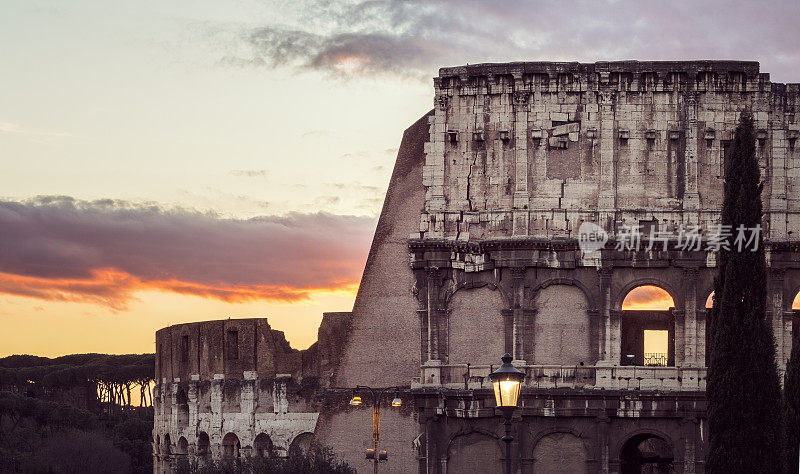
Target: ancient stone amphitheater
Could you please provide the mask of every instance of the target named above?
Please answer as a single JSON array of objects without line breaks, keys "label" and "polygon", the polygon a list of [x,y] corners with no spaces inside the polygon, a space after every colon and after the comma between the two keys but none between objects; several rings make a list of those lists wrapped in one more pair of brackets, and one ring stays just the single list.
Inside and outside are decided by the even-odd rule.
[{"label": "ancient stone amphitheater", "polygon": [[[197,459],[276,455],[314,443],[328,446],[360,472],[373,470],[363,451],[373,446],[371,409],[348,404],[356,386],[397,387],[402,407],[389,407],[395,389],[384,393],[379,445],[389,453],[380,472],[401,473],[501,472],[502,427],[486,377],[507,351],[527,377],[513,427],[512,461],[514,472],[684,472],[703,472],[708,427],[705,416],[706,306],[715,270],[715,249],[681,242],[687,228],[705,232],[718,224],[725,162],[740,112],[746,108],[754,112],[763,180],[764,232],[769,270],[768,309],[777,345],[778,367],[783,370],[800,324],[792,304],[800,285],[800,85],[772,83],[756,62],[724,61],[647,62],[628,61],[585,64],[540,62],[474,65],[441,69],[435,80],[434,109],[406,129],[352,313],[326,314],[316,346],[297,352],[263,320],[230,320],[172,326],[157,332],[157,395],[154,451],[157,472],[169,471],[182,456]],[[627,294],[641,286],[656,286],[668,293],[669,309],[648,312],[622,308]],[[598,252],[582,251],[577,238],[582,223],[598,224],[611,238]],[[648,331],[663,331],[668,342],[663,354],[646,354],[643,341]],[[619,244],[629,228],[640,230],[641,247]]]}]

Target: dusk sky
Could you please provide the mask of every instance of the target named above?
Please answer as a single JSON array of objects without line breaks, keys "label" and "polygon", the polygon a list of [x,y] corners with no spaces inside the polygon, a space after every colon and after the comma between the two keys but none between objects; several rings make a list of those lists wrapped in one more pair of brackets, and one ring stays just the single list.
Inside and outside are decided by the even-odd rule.
[{"label": "dusk sky", "polygon": [[153,352],[154,331],[169,324],[232,317],[268,317],[273,328],[283,330],[295,348],[313,344],[323,311],[350,311],[403,130],[433,107],[432,78],[440,67],[482,62],[717,59],[757,60],[776,82],[800,82],[800,2],[483,1],[141,1],[137,2],[4,0],[0,2],[0,322],[0,355],[27,353],[50,356],[80,352]]}]

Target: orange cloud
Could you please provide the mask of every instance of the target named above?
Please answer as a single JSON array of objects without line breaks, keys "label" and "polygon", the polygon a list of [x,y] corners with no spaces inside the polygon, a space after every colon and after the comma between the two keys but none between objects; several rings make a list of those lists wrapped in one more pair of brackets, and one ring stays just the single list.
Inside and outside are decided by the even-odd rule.
[{"label": "orange cloud", "polygon": [[157,290],[234,302],[263,300],[290,302],[309,299],[312,293],[336,291],[354,292],[361,274],[374,227],[374,219],[320,213],[262,217],[253,219],[225,219],[212,214],[180,209],[165,210],[155,206],[144,206],[118,201],[79,201],[66,197],[46,197],[24,202],[0,202],[0,293],[53,301],[73,301],[97,303],[118,310],[123,309],[139,290]]},{"label": "orange cloud", "polygon": [[353,293],[357,290],[358,281],[339,281],[327,287],[315,287],[299,288],[282,285],[251,285],[211,286],[199,283],[175,280],[160,280],[146,281],[121,271],[113,269],[101,269],[91,271],[91,277],[86,279],[56,278],[51,279],[0,273],[0,293],[36,298],[48,301],[71,302],[86,302],[104,305],[116,310],[126,310],[129,301],[136,299],[135,293],[141,291],[156,290],[215,299],[232,303],[237,303],[262,300],[292,302],[309,299],[313,293],[339,291]]}]

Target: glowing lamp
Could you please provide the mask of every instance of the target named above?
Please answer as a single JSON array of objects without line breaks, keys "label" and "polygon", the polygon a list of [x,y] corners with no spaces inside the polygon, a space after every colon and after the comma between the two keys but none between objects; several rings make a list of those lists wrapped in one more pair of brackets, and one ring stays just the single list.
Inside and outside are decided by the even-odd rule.
[{"label": "glowing lamp", "polygon": [[519,396],[522,383],[525,378],[525,374],[514,367],[511,363],[513,359],[511,355],[507,353],[502,358],[503,364],[495,371],[490,374],[489,377],[493,385],[496,403],[497,408],[512,409],[518,407]]},{"label": "glowing lamp", "polygon": [[402,401],[400,397],[396,395],[395,396],[392,401],[391,404],[392,407],[401,407],[402,405]]},{"label": "glowing lamp", "polygon": [[349,403],[352,406],[358,406],[362,404],[362,400],[360,396],[353,396]]}]

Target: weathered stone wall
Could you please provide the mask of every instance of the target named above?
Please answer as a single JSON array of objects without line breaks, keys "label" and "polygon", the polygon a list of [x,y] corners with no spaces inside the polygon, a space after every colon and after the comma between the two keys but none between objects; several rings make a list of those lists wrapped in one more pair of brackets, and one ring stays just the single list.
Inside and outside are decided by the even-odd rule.
[{"label": "weathered stone wall", "polygon": [[338,360],[339,349],[350,322],[350,313],[325,313],[319,332],[319,341],[305,351],[292,349],[280,331],[272,330],[266,319],[223,320],[175,325],[158,331],[156,335],[156,368],[154,444],[154,472],[171,472],[181,459],[204,460],[267,454],[285,455],[292,446],[307,447],[310,442],[319,413],[323,393],[329,383]]},{"label": "weathered stone wall", "polygon": [[679,224],[713,223],[721,206],[724,154],[729,145],[741,110],[748,107],[754,112],[759,139],[758,153],[764,177],[765,226],[770,238],[798,240],[800,235],[787,233],[787,228],[800,228],[800,150],[795,145],[800,129],[800,85],[771,83],[768,74],[760,73],[758,63],[732,61],[644,62],[630,61],[607,63],[528,63],[488,64],[441,69],[434,82],[437,106],[426,151],[426,164],[423,180],[427,193],[419,230],[423,238],[447,237],[463,240],[508,236],[573,236],[582,221],[597,222],[613,233],[619,224],[636,224],[641,220],[656,220],[661,230],[674,230]]}]

